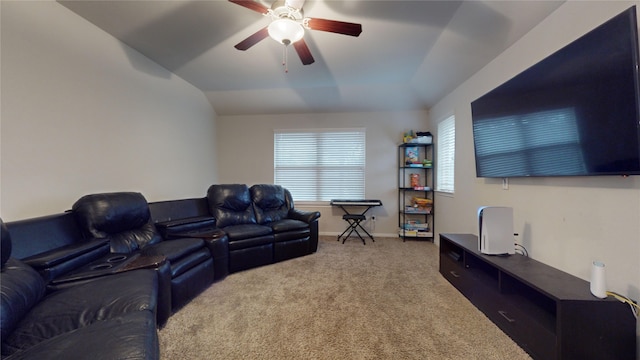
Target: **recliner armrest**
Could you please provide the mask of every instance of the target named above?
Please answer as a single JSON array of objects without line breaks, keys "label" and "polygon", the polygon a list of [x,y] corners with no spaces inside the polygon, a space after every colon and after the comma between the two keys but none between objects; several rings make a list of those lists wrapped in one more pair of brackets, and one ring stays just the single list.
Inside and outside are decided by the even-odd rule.
[{"label": "recliner armrest", "polygon": [[289,210],[288,214],[289,218],[296,220],[299,220],[305,222],[309,224],[317,220],[321,215],[322,214],[318,211],[303,211],[293,208]]},{"label": "recliner armrest", "polygon": [[87,264],[101,257],[109,252],[109,243],[108,239],[93,239],[89,241],[65,246],[39,254],[28,257],[22,260],[23,262],[37,270],[46,281],[50,281],[71,271],[77,268]]},{"label": "recliner armrest", "polygon": [[107,239],[94,239],[89,241],[65,246],[22,259],[23,262],[37,269],[39,269],[51,267],[78,257],[84,254],[100,248],[104,247],[104,253],[108,252],[109,245]]},{"label": "recliner armrest", "polygon": [[200,230],[211,229],[216,227],[216,222],[215,218],[208,216],[201,216],[197,217],[194,217],[179,219],[164,221],[155,223],[156,227],[165,239],[171,239],[179,237],[183,237],[182,234],[188,233]]}]

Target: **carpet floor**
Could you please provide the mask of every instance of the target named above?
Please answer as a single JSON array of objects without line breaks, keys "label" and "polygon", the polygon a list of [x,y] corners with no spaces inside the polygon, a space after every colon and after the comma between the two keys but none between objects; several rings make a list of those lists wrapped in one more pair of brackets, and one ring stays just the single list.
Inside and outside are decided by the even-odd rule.
[{"label": "carpet floor", "polygon": [[317,253],[307,256],[233,274],[213,285],[171,317],[159,334],[161,359],[457,359],[531,359],[526,353],[477,309],[438,273],[438,247],[429,242],[402,241],[397,238],[379,238],[364,245],[358,238],[350,238],[344,245],[331,237],[321,237]]}]

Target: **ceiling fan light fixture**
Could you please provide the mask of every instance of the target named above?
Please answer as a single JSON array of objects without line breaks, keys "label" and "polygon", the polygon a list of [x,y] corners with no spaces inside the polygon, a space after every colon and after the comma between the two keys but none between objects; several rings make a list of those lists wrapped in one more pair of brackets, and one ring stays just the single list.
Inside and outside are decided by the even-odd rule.
[{"label": "ceiling fan light fixture", "polygon": [[294,43],[299,40],[303,38],[304,34],[304,28],[300,23],[288,18],[283,18],[272,21],[269,25],[268,28],[268,33],[270,37],[281,44],[288,45]]}]

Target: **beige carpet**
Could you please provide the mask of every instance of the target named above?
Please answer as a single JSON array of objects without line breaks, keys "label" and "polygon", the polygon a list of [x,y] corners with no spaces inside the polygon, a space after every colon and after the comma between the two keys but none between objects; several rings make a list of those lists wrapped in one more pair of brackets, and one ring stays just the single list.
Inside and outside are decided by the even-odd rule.
[{"label": "beige carpet", "polygon": [[358,239],[352,238],[342,245],[332,237],[323,237],[315,254],[230,275],[224,280],[213,285],[172,317],[160,332],[161,355],[163,359],[478,359],[531,359],[528,355],[469,302],[438,273],[438,248],[430,242],[403,242],[396,238],[378,239],[365,245]]}]

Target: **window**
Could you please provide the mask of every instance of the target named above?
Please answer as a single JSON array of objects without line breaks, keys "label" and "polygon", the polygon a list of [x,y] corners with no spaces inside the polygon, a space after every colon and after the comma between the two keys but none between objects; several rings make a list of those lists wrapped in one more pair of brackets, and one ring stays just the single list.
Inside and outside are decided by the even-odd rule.
[{"label": "window", "polygon": [[328,201],[332,199],[359,199],[364,198],[365,148],[365,129],[323,129],[321,130],[276,130],[274,136],[274,182],[288,189],[296,201]]},{"label": "window", "polygon": [[436,191],[448,193],[454,193],[454,181],[455,159],[455,116],[452,115],[439,123],[437,127],[437,159],[436,166],[437,172],[436,187]]}]

